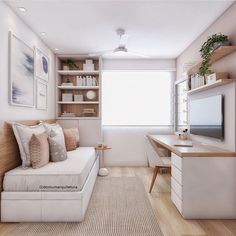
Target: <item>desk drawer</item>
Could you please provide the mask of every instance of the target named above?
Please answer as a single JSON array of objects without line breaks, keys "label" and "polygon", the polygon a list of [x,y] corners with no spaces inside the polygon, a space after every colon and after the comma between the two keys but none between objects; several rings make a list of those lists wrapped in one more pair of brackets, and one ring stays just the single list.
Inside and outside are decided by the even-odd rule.
[{"label": "desk drawer", "polygon": [[176,153],[171,153],[171,164],[178,168],[178,169],[182,171],[182,163],[183,159],[175,154]]},{"label": "desk drawer", "polygon": [[183,198],[182,197],[182,185],[180,185],[172,176],[171,179],[171,187],[182,201]]},{"label": "desk drawer", "polygon": [[183,202],[182,201],[178,196],[172,188],[171,191],[171,199],[173,203],[174,203],[176,207],[179,211],[182,215],[182,208]]},{"label": "desk drawer", "polygon": [[171,174],[174,179],[181,185],[182,185],[182,172],[177,168],[173,165],[171,167]]}]

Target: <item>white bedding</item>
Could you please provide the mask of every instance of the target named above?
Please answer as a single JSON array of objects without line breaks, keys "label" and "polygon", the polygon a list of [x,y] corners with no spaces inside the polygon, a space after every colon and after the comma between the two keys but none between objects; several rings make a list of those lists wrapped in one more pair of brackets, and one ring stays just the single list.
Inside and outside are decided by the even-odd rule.
[{"label": "white bedding", "polygon": [[91,147],[80,147],[75,150],[68,152],[68,159],[64,161],[60,162],[50,163],[38,169],[34,169],[30,168],[24,169],[20,166],[14,169],[7,172],[4,177],[3,186],[4,191],[11,192],[32,192],[36,191],[37,192],[41,191],[46,192],[70,192],[79,191],[82,189],[85,182],[96,159],[95,149]]}]

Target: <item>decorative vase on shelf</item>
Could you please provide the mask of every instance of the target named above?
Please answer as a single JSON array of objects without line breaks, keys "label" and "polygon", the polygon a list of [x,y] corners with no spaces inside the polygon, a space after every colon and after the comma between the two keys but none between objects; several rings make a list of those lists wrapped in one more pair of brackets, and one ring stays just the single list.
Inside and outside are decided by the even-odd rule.
[{"label": "decorative vase on shelf", "polygon": [[221,42],[215,42],[213,45],[213,52],[217,49],[222,46],[229,46],[230,44],[230,42],[228,41],[225,41]]},{"label": "decorative vase on shelf", "polygon": [[68,65],[63,65],[63,70],[69,70],[70,69]]}]

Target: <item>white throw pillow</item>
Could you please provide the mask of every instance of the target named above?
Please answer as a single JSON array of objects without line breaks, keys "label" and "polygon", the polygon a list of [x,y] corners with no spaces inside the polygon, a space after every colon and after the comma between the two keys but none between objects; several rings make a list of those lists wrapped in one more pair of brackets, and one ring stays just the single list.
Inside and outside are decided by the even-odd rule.
[{"label": "white throw pillow", "polygon": [[44,128],[43,124],[41,124],[33,126],[28,126],[14,122],[13,122],[12,126],[20,151],[21,158],[22,160],[22,167],[29,167],[31,164],[30,160],[30,156],[29,143],[31,138],[33,134],[37,135],[42,133],[45,132],[45,128]]},{"label": "white throw pillow", "polygon": [[64,133],[62,127],[57,123],[50,124],[48,123],[43,123],[44,126],[47,132],[48,136],[50,136],[52,131],[56,134],[55,135],[59,136],[59,137],[62,141],[62,143],[65,147],[65,142]]}]

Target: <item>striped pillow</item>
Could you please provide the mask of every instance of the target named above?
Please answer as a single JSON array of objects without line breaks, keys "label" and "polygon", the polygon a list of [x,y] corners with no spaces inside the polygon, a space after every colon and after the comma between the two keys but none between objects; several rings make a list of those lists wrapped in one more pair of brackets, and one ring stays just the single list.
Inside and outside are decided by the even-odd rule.
[{"label": "striped pillow", "polygon": [[31,162],[32,166],[33,169],[39,168],[45,165],[49,162],[49,148],[48,139],[47,141],[48,136],[46,132],[43,132],[43,133],[36,135],[37,134],[33,134],[31,138],[29,143],[30,157]]}]

